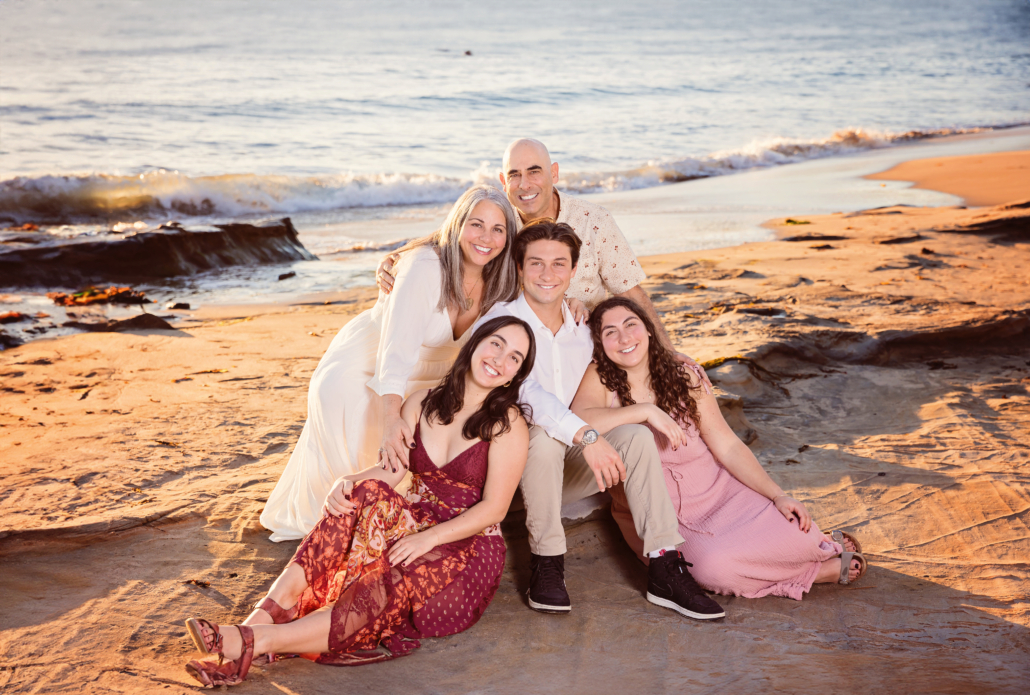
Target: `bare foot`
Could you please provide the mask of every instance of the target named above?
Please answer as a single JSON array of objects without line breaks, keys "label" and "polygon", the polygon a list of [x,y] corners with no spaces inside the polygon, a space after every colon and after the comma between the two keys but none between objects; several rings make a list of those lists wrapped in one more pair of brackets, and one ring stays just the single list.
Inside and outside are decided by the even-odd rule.
[{"label": "bare foot", "polygon": [[[845,552],[854,552],[858,551],[851,539],[845,536],[841,544]],[[831,537],[830,534],[823,534],[827,541],[832,543],[835,542]]]},{"label": "bare foot", "polygon": [[[823,562],[814,583],[834,583],[839,582],[842,558],[838,557]],[[858,579],[861,569],[861,564],[857,558],[852,558],[849,569],[848,576],[849,582],[853,582]]]},{"label": "bare foot", "polygon": [[[243,642],[239,629],[235,626],[217,626],[223,639],[222,655],[229,660],[235,660],[239,658],[242,652]],[[211,644],[215,638],[214,632],[205,625],[201,623],[200,630],[202,635],[206,643]]]},{"label": "bare foot", "polygon": [[237,626],[218,626],[223,636],[223,656],[229,660],[236,660],[241,656],[243,647],[243,642],[241,634]]},{"label": "bare foot", "polygon": [[269,613],[260,608],[255,608],[249,616],[244,620],[243,624],[248,626],[259,625],[269,625],[274,623],[274,622]]}]

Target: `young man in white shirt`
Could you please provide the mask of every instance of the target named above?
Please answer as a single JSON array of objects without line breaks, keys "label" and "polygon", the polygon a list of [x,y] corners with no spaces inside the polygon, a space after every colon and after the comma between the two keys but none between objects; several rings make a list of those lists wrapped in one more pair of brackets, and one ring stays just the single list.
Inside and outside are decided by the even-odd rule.
[{"label": "young man in white shirt", "polygon": [[564,581],[565,534],[561,522],[561,505],[623,483],[638,535],[644,540],[644,550],[650,557],[647,600],[697,619],[721,618],[726,614],[694,581],[675,547],[683,542],[664,478],[657,448],[651,431],[642,425],[619,426],[601,436],[568,409],[592,357],[593,343],[587,325],[577,325],[564,299],[577,268],[582,240],[569,225],[546,220],[523,228],[513,250],[524,292],[517,300],[495,305],[479,322],[501,315],[515,315],[533,327],[537,350],[535,365],[522,390],[522,400],[533,408],[528,461],[520,486],[526,507],[532,567],[529,601],[531,608],[545,612],[568,612],[572,606]]}]

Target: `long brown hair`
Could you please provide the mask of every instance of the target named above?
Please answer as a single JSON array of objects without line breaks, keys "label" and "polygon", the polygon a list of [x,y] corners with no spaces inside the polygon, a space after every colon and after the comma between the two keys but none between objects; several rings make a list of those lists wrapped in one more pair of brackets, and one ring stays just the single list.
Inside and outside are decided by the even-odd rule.
[{"label": "long brown hair", "polygon": [[649,386],[655,393],[657,406],[677,420],[700,426],[700,418],[696,403],[691,391],[701,388],[701,384],[692,386],[685,366],[678,361],[674,353],[659,341],[654,324],[635,302],[626,298],[616,296],[603,301],[592,310],[588,322],[594,341],[593,356],[601,382],[605,388],[616,393],[624,406],[634,404],[630,391],[627,372],[611,360],[604,351],[601,334],[603,315],[615,307],[623,307],[632,313],[640,320],[650,337],[648,350]]},{"label": "long brown hair", "polygon": [[429,235],[410,241],[394,253],[401,254],[423,246],[433,247],[440,259],[442,287],[438,310],[442,311],[452,307],[464,312],[469,308],[464,292],[464,267],[460,241],[461,232],[476,205],[484,201],[490,202],[499,208],[505,217],[506,229],[506,243],[501,253],[483,267],[483,289],[480,306],[480,316],[484,315],[497,302],[511,301],[517,298],[519,285],[514,263],[511,255],[515,239],[521,227],[521,219],[504,194],[493,186],[481,184],[470,188],[455,202],[441,228]]},{"label": "long brown hair", "polygon": [[531,419],[531,410],[528,405],[519,403],[520,387],[532,370],[535,359],[535,340],[531,327],[517,317],[506,315],[489,320],[481,325],[461,349],[452,367],[439,386],[431,390],[423,402],[423,412],[428,423],[435,421],[448,426],[453,420],[455,415],[464,405],[466,375],[471,367],[472,355],[479,344],[505,326],[516,324],[524,329],[529,339],[529,347],[524,360],[518,371],[508,384],[492,389],[478,410],[466,420],[462,430],[463,439],[470,440],[476,438],[487,441],[510,430],[509,414],[510,408],[517,408],[524,418]]}]

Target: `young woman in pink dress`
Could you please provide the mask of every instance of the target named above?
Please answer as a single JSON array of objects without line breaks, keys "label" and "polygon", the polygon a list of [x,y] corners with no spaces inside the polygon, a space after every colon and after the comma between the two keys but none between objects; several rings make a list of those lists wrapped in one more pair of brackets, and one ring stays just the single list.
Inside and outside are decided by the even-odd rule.
[{"label": "young woman in pink dress", "polygon": [[205,687],[240,684],[257,655],[294,654],[323,664],[354,665],[396,658],[417,649],[420,638],[454,634],[475,625],[497,590],[505,559],[505,545],[497,525],[507,512],[528,456],[528,427],[518,401],[520,388],[532,368],[536,348],[530,327],[518,318],[505,315],[482,324],[460,351],[453,366],[438,387],[413,393],[405,402],[400,413],[415,435],[409,460],[412,479],[405,497],[394,490],[407,471],[383,458],[378,465],[340,478],[327,495],[322,515],[255,611],[239,626],[218,625],[195,617],[185,623],[199,651],[218,657],[188,662],[187,671]]},{"label": "young woman in pink dress", "polygon": [[[716,399],[696,370],[687,369],[656,339],[653,323],[632,301],[615,296],[596,306],[590,318],[595,360],[582,380],[571,410],[601,432],[626,423],[645,423],[655,432],[668,488],[677,511],[680,533],[685,540],[681,551],[699,585],[716,593],[754,598],[770,595],[801,599],[814,583],[833,582],[848,584],[863,575],[867,564],[857,540],[840,530],[824,536],[803,504],[784,493],[725,422]],[[618,487],[613,491],[613,513],[630,545],[639,553],[640,545]]]}]

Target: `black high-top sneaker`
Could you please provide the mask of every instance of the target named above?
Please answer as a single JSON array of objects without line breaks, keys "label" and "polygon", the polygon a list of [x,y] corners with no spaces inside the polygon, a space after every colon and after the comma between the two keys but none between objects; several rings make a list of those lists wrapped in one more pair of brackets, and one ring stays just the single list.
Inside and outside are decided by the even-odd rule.
[{"label": "black high-top sneaker", "polygon": [[531,553],[531,564],[532,572],[530,588],[528,592],[529,606],[533,609],[541,612],[556,613],[565,613],[571,611],[571,603],[564,579],[564,555],[552,556],[541,556]]},{"label": "black high-top sneaker", "polygon": [[654,604],[674,610],[685,616],[700,620],[709,620],[725,617],[725,611],[705,593],[690,574],[688,568],[693,565],[685,560],[679,551],[665,553],[659,557],[650,559],[648,576],[647,599]]}]

